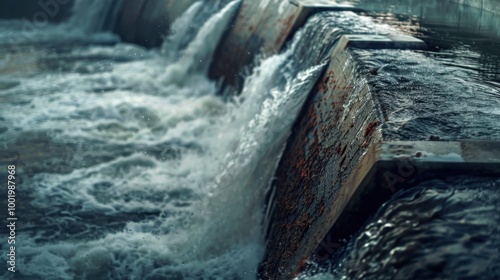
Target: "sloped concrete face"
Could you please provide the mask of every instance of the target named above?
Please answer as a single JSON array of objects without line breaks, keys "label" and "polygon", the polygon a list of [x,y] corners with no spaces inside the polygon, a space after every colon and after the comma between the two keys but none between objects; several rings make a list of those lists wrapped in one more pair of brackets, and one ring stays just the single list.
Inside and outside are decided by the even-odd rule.
[{"label": "sloped concrete face", "polygon": [[277,0],[260,1],[244,0],[241,5],[239,13],[234,23],[220,44],[218,49],[214,55],[217,59],[212,63],[210,71],[210,78],[217,79],[223,78],[226,84],[239,88],[242,86],[242,79],[239,72],[246,66],[250,65],[257,54],[261,53],[269,55],[279,51],[290,34],[293,27],[300,15],[301,8],[287,1]]},{"label": "sloped concrete face", "polygon": [[[168,31],[168,27],[174,22],[172,18],[176,19],[176,15],[168,12],[177,10],[168,6],[172,6],[171,2],[160,0],[148,0],[143,7],[142,15],[138,19],[136,24],[140,27],[137,31],[135,39],[136,43],[148,47],[152,47],[160,45]],[[189,2],[190,1],[179,1],[182,3],[188,3],[183,6],[177,9],[182,12],[189,7]]]},{"label": "sloped concrete face", "polygon": [[344,39],[338,43],[331,57],[330,65],[322,79],[318,83],[310,99],[306,104],[285,151],[277,172],[275,203],[272,224],[268,237],[268,254],[265,259],[263,271],[269,278],[279,274],[283,280],[293,274],[297,273],[303,263],[315,250],[330,228],[325,215],[331,206],[336,194],[344,183],[359,160],[370,144],[381,139],[381,131],[377,129],[380,123],[376,106],[372,98],[368,85],[358,73],[356,65],[349,53],[345,51],[349,41]]},{"label": "sloped concrete face", "polygon": [[194,0],[173,1],[169,0],[125,0],[118,19],[114,32],[118,34],[124,41],[138,44],[143,46],[150,47],[159,46],[167,34],[172,23],[179,17],[193,4],[198,1]]}]

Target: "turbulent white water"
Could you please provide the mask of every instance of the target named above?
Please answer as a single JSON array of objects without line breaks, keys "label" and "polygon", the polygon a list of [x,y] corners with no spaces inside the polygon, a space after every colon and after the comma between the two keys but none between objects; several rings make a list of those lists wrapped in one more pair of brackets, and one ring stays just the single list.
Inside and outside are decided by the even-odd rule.
[{"label": "turbulent white water", "polygon": [[[300,35],[296,36],[294,43],[286,52],[264,59],[247,79],[240,97],[228,103],[216,95],[216,83],[207,79],[205,75],[217,42],[240,2],[233,1],[205,21],[192,41],[183,49],[181,33],[186,22],[190,22],[203,6],[197,2],[173,25],[174,33],[166,42],[161,50],[148,50],[128,44],[57,47],[57,40],[50,48],[37,46],[44,34],[30,37],[21,51],[6,48],[8,54],[1,57],[0,71],[5,74],[0,79],[1,118],[9,130],[0,134],[5,149],[15,149],[17,142],[31,145],[46,142],[48,160],[43,163],[32,163],[26,158],[25,175],[19,187],[28,194],[22,201],[28,209],[24,217],[27,226],[18,232],[18,273],[27,279],[253,279],[264,250],[262,223],[264,198],[292,124],[306,96],[303,89],[314,81],[322,67],[318,66],[284,77],[278,85],[274,78],[292,56]],[[111,8],[94,1],[85,12],[98,17]],[[81,33],[99,30],[102,23],[81,26]],[[61,27],[55,26],[37,32],[59,32]],[[72,18],[65,26],[78,23],[80,19]],[[16,62],[15,57],[24,57],[23,63]]]}]

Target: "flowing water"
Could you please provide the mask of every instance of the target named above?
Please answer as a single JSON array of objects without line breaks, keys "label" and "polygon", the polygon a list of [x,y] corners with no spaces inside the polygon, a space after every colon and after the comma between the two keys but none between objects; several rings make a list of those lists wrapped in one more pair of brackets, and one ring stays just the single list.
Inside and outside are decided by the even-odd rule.
[{"label": "flowing water", "polygon": [[[219,9],[204,3],[195,3],[172,27],[171,34],[160,49],[147,50],[137,46],[122,43],[107,30],[103,15],[115,15],[110,1],[76,1],[75,12],[68,21],[59,25],[47,25],[21,37],[12,36],[24,28],[21,21],[3,21],[0,26],[2,40],[0,62],[1,164],[15,162],[19,172],[18,193],[17,279],[254,279],[264,248],[262,223],[265,195],[292,124],[306,97],[306,93],[321,72],[324,64],[304,66],[300,69],[291,66],[294,51],[301,39],[300,32],[285,52],[262,60],[246,80],[242,94],[228,101],[217,95],[217,83],[206,78],[207,69],[218,41],[240,3],[236,0]],[[2,273],[5,280],[12,275]]]},{"label": "flowing water", "polygon": [[[261,59],[245,81],[242,93],[228,100],[218,95],[218,83],[205,77],[218,41],[241,2],[235,1],[220,7],[199,1],[174,22],[163,46],[150,50],[124,43],[111,32],[121,1],[77,0],[71,17],[62,24],[26,27],[25,22],[13,20],[0,22],[0,165],[16,163],[19,173],[17,192],[18,221],[16,279],[256,279],[258,266],[264,253],[265,200],[288,135],[308,92],[321,73],[334,39],[344,32],[383,33],[395,27],[375,25],[367,18],[354,17],[352,13],[322,14],[312,17],[282,53]],[[408,275],[436,276],[427,272],[456,271],[451,277],[472,278],[476,275],[497,276],[500,268],[489,264],[498,262],[498,240],[487,236],[498,236],[498,179],[461,177],[430,181],[395,196],[348,242],[341,257],[319,264],[312,262],[299,279],[403,278]],[[473,47],[463,44],[443,52],[411,53],[398,65],[405,69],[420,63],[421,74],[429,73],[428,56],[440,58],[442,74],[459,73],[461,79],[453,89],[458,93],[462,87],[468,90],[455,97],[463,101],[474,86],[483,89],[472,109],[487,110],[493,125],[497,117],[498,77],[496,68],[483,67]],[[364,60],[369,65],[402,55],[394,51],[380,51]],[[389,67],[379,67],[388,78],[404,73]],[[477,136],[472,129],[449,137]],[[479,64],[465,68],[464,58]],[[7,251],[6,243],[2,241],[0,250]],[[6,273],[0,276],[6,280],[13,275]],[[353,55],[367,56],[362,50]],[[479,267],[470,260],[480,260]]]}]

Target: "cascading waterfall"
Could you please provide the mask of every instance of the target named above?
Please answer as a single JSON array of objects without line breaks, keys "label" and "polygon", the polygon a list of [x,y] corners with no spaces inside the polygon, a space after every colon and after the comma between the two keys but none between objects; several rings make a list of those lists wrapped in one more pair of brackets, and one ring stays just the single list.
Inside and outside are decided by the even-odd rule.
[{"label": "cascading waterfall", "polygon": [[191,5],[184,14],[180,18],[173,22],[171,29],[171,35],[166,38],[165,39],[161,47],[162,52],[163,52],[169,61],[175,61],[178,57],[180,55],[180,51],[187,46],[192,39],[190,35],[190,29],[193,29],[195,20],[197,15],[207,6],[202,4],[204,2],[198,1]]},{"label": "cascading waterfall", "polygon": [[[391,27],[374,23],[350,12],[320,13],[311,16],[282,53],[260,59],[245,80],[241,93],[226,100],[218,94],[217,82],[205,77],[215,49],[241,1],[233,1],[223,7],[208,1],[196,2],[164,32],[169,35],[160,48],[150,50],[122,42],[111,32],[117,19],[122,0],[75,0],[71,17],[61,24],[28,25],[23,21],[0,21],[0,161],[15,159],[18,170],[18,212],[20,219],[16,244],[16,279],[255,279],[265,248],[264,236],[274,206],[264,201],[273,194],[272,180],[292,126],[307,96],[323,69],[335,41],[344,33],[386,33]],[[447,278],[495,278],[500,272],[498,255],[500,224],[498,178],[447,177],[423,182],[408,190],[397,193],[344,245],[343,253],[325,261],[309,259],[298,279],[358,279],[405,278],[408,274],[423,279],[441,277],[448,272]],[[429,133],[421,128],[436,128],[436,120],[444,119],[441,135],[456,140],[456,133],[477,139],[498,134],[496,127],[498,90],[488,81],[471,79],[471,67],[449,68],[430,63],[417,52],[386,50],[350,50],[351,55],[373,69],[372,89],[382,87],[386,93],[376,93],[393,105],[403,101],[412,109],[416,103],[424,115],[408,117],[407,111],[398,109],[390,116],[399,118],[397,129],[404,138],[420,134],[423,141]],[[434,102],[422,102],[430,98],[422,88],[435,79],[452,80],[448,74],[457,78],[453,85],[431,84]],[[408,88],[418,90],[414,104],[408,101]],[[453,118],[467,110],[466,122]],[[11,279],[11,273],[2,271],[1,279]],[[0,242],[0,250],[7,251],[7,242]],[[446,67],[455,60],[446,56]],[[436,73],[445,78],[429,78]],[[438,88],[445,89],[447,95],[438,92]],[[453,56],[463,55],[454,49]],[[262,1],[262,9],[270,1]]]},{"label": "cascading waterfall", "polygon": [[[298,33],[286,52],[262,60],[246,80],[242,94],[229,102],[216,95],[216,83],[207,79],[205,73],[217,43],[240,1],[232,1],[207,20],[203,18],[202,4],[196,3],[173,25],[174,33],[166,42],[161,50],[148,50],[128,44],[104,45],[93,44],[53,50],[57,40],[48,49],[40,48],[28,54],[35,58],[48,55],[33,78],[13,74],[4,78],[20,82],[0,92],[0,97],[17,105],[4,120],[13,129],[1,134],[2,141],[10,137],[22,144],[47,143],[47,154],[37,162],[30,162],[24,176],[26,227],[19,233],[18,258],[19,275],[31,279],[192,279],[209,278],[232,279],[256,279],[257,268],[264,252],[262,220],[264,199],[291,127],[310,89],[325,65],[311,61],[297,68],[295,58],[298,49],[303,47],[302,32]],[[89,15],[75,14],[66,24],[66,28],[84,18],[91,22],[112,6],[93,2],[85,11]],[[100,30],[103,22],[82,26],[82,33]],[[198,31],[189,44],[183,49],[185,39],[178,33]],[[182,29],[183,23],[194,20],[200,28]],[[37,36],[25,44],[37,44]]]},{"label": "cascading waterfall", "polygon": [[[189,74],[198,73],[204,76],[206,75],[212,59],[212,55],[216,48],[220,38],[225,30],[228,24],[241,1],[233,1],[223,8],[221,12],[214,15],[206,22],[196,36],[187,47],[177,62],[168,66],[163,77],[164,83],[166,84],[177,83],[184,83],[188,80],[184,78]],[[188,13],[188,17],[190,18],[192,14]],[[191,12],[190,8],[188,11]]]}]

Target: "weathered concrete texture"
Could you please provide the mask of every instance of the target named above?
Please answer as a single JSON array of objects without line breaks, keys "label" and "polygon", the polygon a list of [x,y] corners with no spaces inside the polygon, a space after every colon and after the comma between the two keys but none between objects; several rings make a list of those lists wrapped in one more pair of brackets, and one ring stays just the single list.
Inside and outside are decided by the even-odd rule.
[{"label": "weathered concrete texture", "polygon": [[24,19],[41,24],[45,22],[60,22],[69,17],[74,1],[72,0],[2,0],[0,3],[0,19]]},{"label": "weathered concrete texture", "polygon": [[213,61],[210,71],[210,77],[216,79],[224,78],[225,82],[238,88],[242,86],[242,80],[240,72],[243,68],[251,63],[256,55],[261,52],[265,54],[270,54],[278,52],[282,47],[300,14],[300,7],[291,4],[287,1],[278,0],[262,1],[244,0],[241,5],[239,13],[234,24],[223,39],[214,55],[217,59]]},{"label": "weathered concrete texture", "polygon": [[314,251],[328,231],[331,225],[326,223],[325,214],[331,206],[336,194],[347,179],[369,144],[381,139],[381,133],[377,128],[380,123],[379,115],[367,83],[359,73],[355,63],[346,49],[348,41],[340,40],[332,54],[329,68],[306,104],[287,146],[277,172],[275,203],[275,210],[272,220],[272,226],[268,235],[268,251],[262,270],[267,277],[285,279],[298,271],[303,263]]},{"label": "weathered concrete texture", "polygon": [[196,0],[185,0],[181,1],[163,0],[125,0],[116,25],[114,32],[121,36],[123,41],[137,44],[148,47],[152,47],[160,45],[174,20],[183,14]]}]

